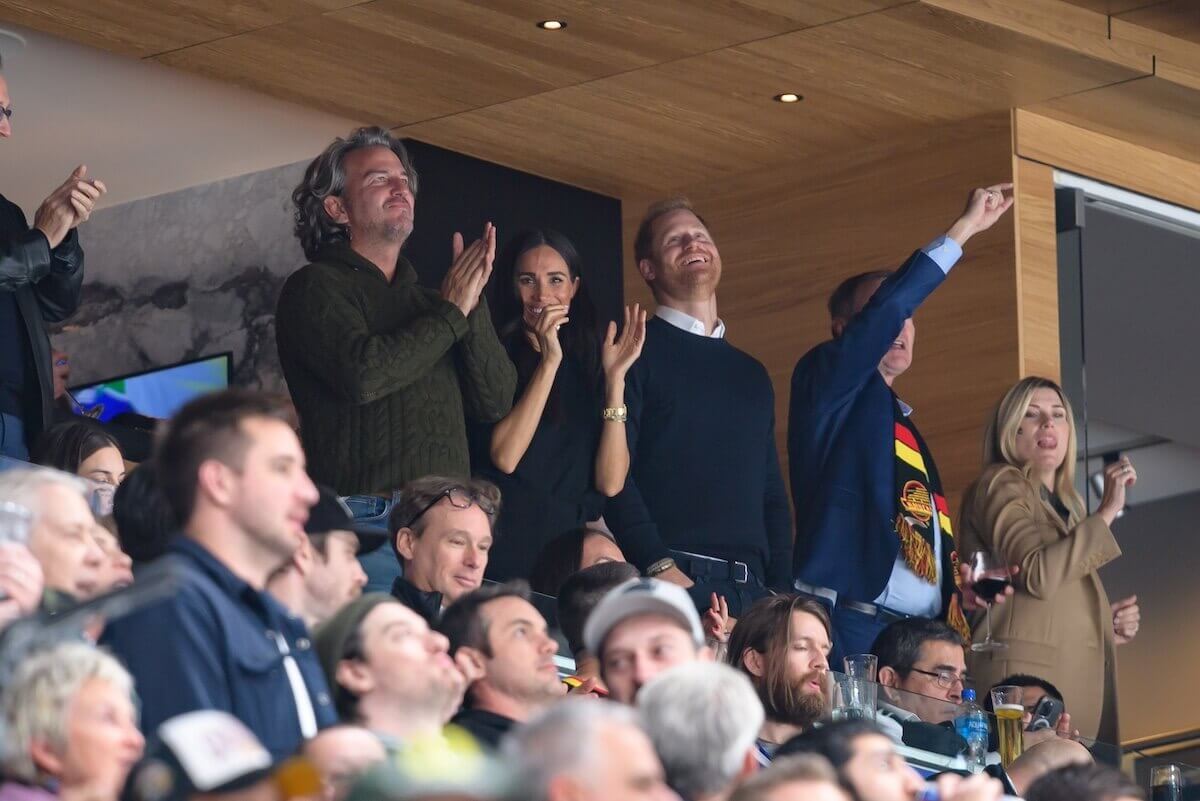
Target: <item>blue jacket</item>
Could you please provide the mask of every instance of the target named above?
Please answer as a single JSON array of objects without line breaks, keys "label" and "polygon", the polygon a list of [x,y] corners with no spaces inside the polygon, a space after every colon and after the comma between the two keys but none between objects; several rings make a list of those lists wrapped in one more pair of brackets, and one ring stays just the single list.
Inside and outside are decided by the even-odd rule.
[{"label": "blue jacket", "polygon": [[337,718],[324,677],[303,622],[289,614],[273,597],[246,584],[199,544],[181,536],[174,541],[166,558],[177,560],[183,576],[180,588],[174,597],[109,623],[101,639],[132,673],[141,703],[141,727],[150,734],[164,721],[182,713],[202,709],[216,709],[228,712],[245,723],[277,760],[295,753],[302,741],[298,713],[281,654],[271,632],[282,633],[308,688],[319,728],[336,723]]},{"label": "blue jacket", "polygon": [[[788,451],[797,532],[792,574],[807,584],[831,589],[850,599],[872,603],[888,584],[900,544],[894,530],[895,494],[894,395],[878,371],[878,365],[902,329],[904,322],[945,279],[945,272],[925,253],[917,250],[901,268],[883,282],[863,311],[846,327],[841,337],[819,344],[799,360],[793,372],[789,412]],[[943,596],[953,585],[948,552],[942,555]]]}]

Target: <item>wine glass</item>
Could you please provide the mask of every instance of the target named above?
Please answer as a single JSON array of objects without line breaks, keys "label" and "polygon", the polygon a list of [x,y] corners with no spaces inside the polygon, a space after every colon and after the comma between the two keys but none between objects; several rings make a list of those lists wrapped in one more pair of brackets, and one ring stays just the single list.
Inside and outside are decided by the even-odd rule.
[{"label": "wine glass", "polygon": [[1007,645],[992,638],[990,615],[991,606],[997,596],[1005,592],[1012,582],[1010,569],[986,551],[978,551],[971,556],[969,581],[976,596],[985,604],[986,636],[983,641],[973,643],[970,648],[977,653],[1004,649]]}]

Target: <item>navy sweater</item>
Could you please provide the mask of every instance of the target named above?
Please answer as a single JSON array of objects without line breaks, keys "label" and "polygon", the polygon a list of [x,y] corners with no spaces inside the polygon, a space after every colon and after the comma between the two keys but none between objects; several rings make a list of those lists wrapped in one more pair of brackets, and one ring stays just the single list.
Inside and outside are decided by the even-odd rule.
[{"label": "navy sweater", "polygon": [[627,376],[626,400],[629,410],[627,430],[631,453],[631,469],[624,490],[608,503],[605,516],[627,558],[641,569],[669,555],[668,549],[678,549],[746,563],[770,588],[790,587],[792,530],[786,490],[779,467],[774,430],[774,392],[764,365],[725,341],[685,332],[656,317],[647,322],[647,340],[642,354]]}]

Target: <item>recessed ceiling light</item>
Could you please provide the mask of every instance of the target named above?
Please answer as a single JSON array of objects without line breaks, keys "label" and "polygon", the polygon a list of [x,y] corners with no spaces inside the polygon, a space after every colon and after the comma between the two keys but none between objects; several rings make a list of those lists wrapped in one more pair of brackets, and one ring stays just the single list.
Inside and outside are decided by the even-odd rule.
[{"label": "recessed ceiling light", "polygon": [[780,93],[782,94],[775,95],[773,99],[778,102],[785,103],[795,103],[803,100],[803,96],[795,93]]},{"label": "recessed ceiling light", "polygon": [[549,19],[548,20],[538,21],[537,26],[542,29],[551,31],[560,30],[568,26],[564,20]]}]

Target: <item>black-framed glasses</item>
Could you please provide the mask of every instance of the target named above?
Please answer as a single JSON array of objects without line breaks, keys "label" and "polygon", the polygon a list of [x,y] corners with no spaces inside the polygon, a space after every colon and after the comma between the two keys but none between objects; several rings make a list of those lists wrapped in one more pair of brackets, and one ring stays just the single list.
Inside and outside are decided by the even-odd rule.
[{"label": "black-framed glasses", "polygon": [[971,685],[971,678],[965,674],[960,674],[952,670],[945,670],[931,671],[920,669],[913,667],[911,671],[934,678],[939,687],[946,689],[950,689],[956,683],[960,683],[965,687]]},{"label": "black-framed glasses", "polygon": [[459,509],[467,509],[476,504],[486,515],[491,516],[495,511],[495,507],[490,501],[475,494],[463,487],[456,486],[447,489],[440,493],[402,525],[403,528],[410,528],[424,515],[444,498],[448,499],[451,505]]}]

